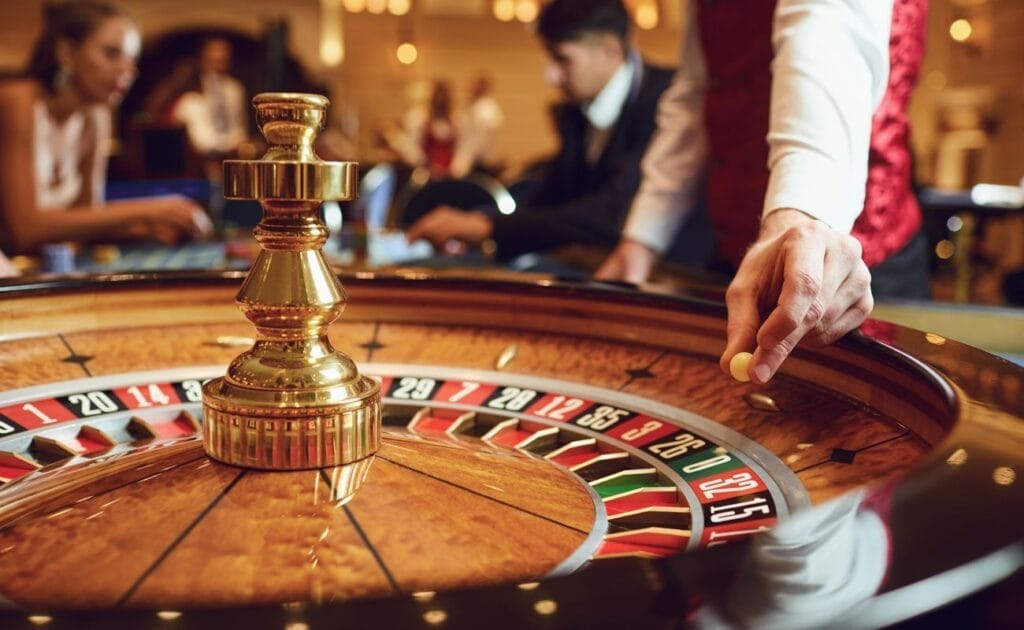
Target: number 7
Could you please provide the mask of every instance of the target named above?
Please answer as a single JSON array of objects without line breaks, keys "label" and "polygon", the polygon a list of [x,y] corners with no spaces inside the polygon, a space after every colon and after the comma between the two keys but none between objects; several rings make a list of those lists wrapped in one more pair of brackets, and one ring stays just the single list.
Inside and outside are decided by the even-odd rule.
[{"label": "number 7", "polygon": [[458,392],[449,398],[449,402],[457,402],[480,387],[480,383],[468,382],[462,382],[462,389]]}]

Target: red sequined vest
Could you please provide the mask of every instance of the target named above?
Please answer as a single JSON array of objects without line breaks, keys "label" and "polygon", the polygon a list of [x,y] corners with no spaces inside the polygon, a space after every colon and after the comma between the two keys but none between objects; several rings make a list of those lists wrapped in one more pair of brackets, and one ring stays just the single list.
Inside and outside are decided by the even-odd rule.
[{"label": "red sequined vest", "polygon": [[[699,28],[709,71],[705,115],[711,150],[708,168],[708,204],[720,255],[737,266],[749,245],[756,239],[768,179],[766,134],[768,129],[771,81],[770,64],[772,58],[771,35],[775,2],[764,0],[703,0],[698,10]],[[863,244],[863,259],[873,267],[902,248],[921,227],[921,213],[911,187],[912,161],[909,146],[909,126],[905,111],[919,72],[924,47],[927,0],[895,0],[890,41],[890,70],[887,90],[873,117],[865,205],[851,232]]]}]

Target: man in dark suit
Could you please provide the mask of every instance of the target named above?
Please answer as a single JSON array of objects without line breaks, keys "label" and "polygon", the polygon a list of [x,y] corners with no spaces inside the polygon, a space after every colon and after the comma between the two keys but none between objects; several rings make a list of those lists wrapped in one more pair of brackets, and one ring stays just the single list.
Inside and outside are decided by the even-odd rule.
[{"label": "man in dark suit", "polygon": [[[511,215],[439,206],[409,227],[408,240],[426,239],[440,249],[453,240],[492,251],[499,260],[509,260],[524,253],[546,251],[566,244],[584,244],[608,249],[616,244],[627,210],[640,182],[640,162],[656,126],[657,101],[672,79],[673,71],[644,63],[628,43],[630,19],[620,0],[555,0],[546,6],[538,20],[538,33],[550,57],[548,78],[563,91],[564,101],[553,110],[561,143],[559,152],[550,163],[543,178],[529,198]],[[711,252],[709,237],[690,252],[694,265]]]}]

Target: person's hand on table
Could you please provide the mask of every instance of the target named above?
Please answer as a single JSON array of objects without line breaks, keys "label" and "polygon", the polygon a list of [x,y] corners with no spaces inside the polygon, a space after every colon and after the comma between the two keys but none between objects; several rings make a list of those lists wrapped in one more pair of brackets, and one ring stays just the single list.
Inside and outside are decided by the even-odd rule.
[{"label": "person's hand on table", "polygon": [[13,277],[19,276],[20,272],[16,266],[0,251],[0,278]]},{"label": "person's hand on table", "polygon": [[659,257],[657,253],[646,245],[638,241],[629,239],[622,239],[611,253],[594,274],[595,279],[605,281],[619,281],[637,284],[647,281]]},{"label": "person's hand on table", "polygon": [[439,251],[453,252],[449,242],[453,241],[472,247],[478,247],[493,233],[493,223],[483,212],[463,210],[444,205],[435,208],[415,222],[407,231],[406,238],[411,243],[422,239],[429,242]]},{"label": "person's hand on table", "polygon": [[861,257],[861,245],[856,239],[796,210],[780,209],[764,217],[759,238],[747,252],[725,296],[728,310],[727,345],[719,363],[727,374],[732,356],[756,347],[748,369],[749,376],[757,383],[766,383],[773,375],[799,342],[817,345],[831,344],[861,324],[874,307],[870,288],[871,276]]},{"label": "person's hand on table", "polygon": [[167,195],[146,200],[138,217],[128,223],[125,228],[125,236],[141,239],[151,239],[168,244],[174,244],[189,240],[204,239],[213,233],[213,224],[202,207],[191,199],[180,195]]}]

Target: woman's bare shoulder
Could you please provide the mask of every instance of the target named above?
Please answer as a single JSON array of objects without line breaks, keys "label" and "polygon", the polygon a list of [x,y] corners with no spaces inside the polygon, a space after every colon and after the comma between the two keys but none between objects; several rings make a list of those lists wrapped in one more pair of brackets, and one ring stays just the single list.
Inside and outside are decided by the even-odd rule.
[{"label": "woman's bare shoulder", "polygon": [[39,83],[35,80],[26,78],[13,78],[0,81],[0,98],[9,103],[20,102],[33,103],[41,96],[41,91]]},{"label": "woman's bare shoulder", "polygon": [[0,125],[6,128],[23,128],[26,124],[31,125],[31,112],[35,103],[41,96],[39,83],[29,79],[9,79],[0,81]]}]

